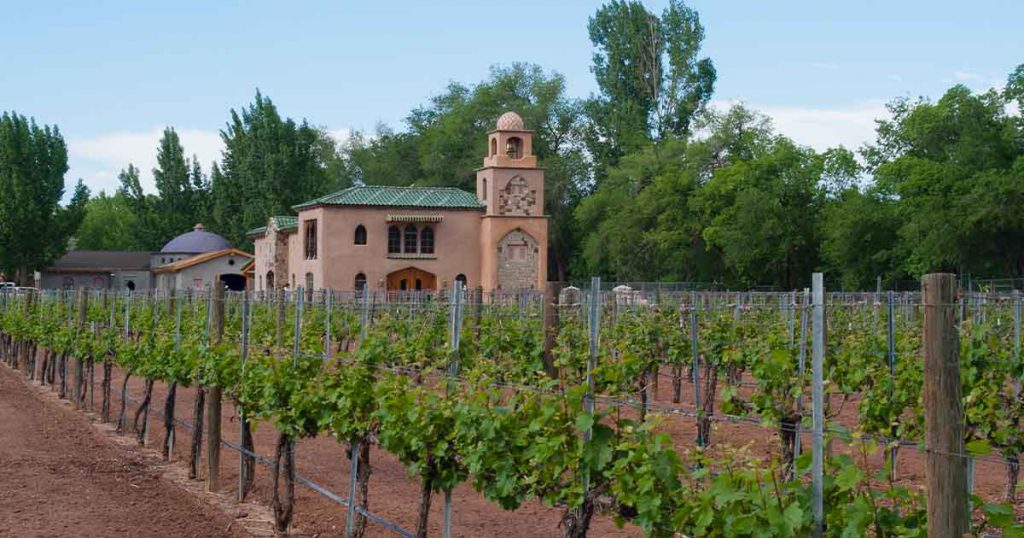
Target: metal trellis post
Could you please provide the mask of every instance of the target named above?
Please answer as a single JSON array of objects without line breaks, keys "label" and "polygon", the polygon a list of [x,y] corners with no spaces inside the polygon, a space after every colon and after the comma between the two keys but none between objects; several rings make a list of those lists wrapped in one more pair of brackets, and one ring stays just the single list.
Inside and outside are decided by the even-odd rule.
[{"label": "metal trellis post", "polygon": [[823,365],[825,346],[825,318],[823,273],[813,273],[812,278],[813,312],[812,335],[812,416],[813,422],[812,445],[812,506],[814,521],[814,537],[821,538],[824,530],[823,480],[824,454],[824,434]]}]

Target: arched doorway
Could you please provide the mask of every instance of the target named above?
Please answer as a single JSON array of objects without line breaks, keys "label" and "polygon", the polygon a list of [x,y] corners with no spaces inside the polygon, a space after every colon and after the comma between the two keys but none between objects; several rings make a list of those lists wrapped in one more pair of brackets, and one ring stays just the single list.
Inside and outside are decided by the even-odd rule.
[{"label": "arched doorway", "polygon": [[387,291],[431,291],[436,290],[436,276],[433,274],[414,267],[410,267],[397,271],[393,272],[387,275]]},{"label": "arched doorway", "polygon": [[246,281],[245,277],[239,274],[222,274],[220,277],[220,281],[231,291],[244,291],[246,287]]}]

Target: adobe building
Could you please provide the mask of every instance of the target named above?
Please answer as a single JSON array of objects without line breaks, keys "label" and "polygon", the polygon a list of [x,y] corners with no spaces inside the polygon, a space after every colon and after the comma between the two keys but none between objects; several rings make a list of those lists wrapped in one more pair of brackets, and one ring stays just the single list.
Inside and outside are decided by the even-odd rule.
[{"label": "adobe building", "polygon": [[489,133],[488,152],[477,172],[476,194],[454,188],[430,187],[355,186],[293,207],[298,215],[269,217],[267,225],[248,232],[255,246],[254,289],[261,291],[284,287],[314,289],[357,290],[368,284],[374,290],[400,291],[433,290],[447,287],[457,280],[470,287],[480,286],[485,290],[516,291],[526,289],[543,289],[547,273],[548,219],[544,214],[544,173],[532,152],[532,133],[515,112],[507,112],[498,119],[496,129]]},{"label": "adobe building", "polygon": [[193,229],[172,239],[158,252],[136,251],[96,251],[74,250],[68,252],[51,266],[41,272],[38,286],[44,288],[75,289],[79,288],[146,291],[152,289],[203,289],[217,282],[232,290],[244,290],[246,284],[241,268],[251,260],[252,255],[233,248],[226,239],[219,235],[205,230],[202,224],[197,224]]}]

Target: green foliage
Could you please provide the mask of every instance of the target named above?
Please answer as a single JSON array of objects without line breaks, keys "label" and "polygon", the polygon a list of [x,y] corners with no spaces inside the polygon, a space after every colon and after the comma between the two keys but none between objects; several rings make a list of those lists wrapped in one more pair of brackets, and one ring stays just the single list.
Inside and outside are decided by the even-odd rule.
[{"label": "green foliage", "polygon": [[329,135],[304,121],[300,123],[282,116],[270,99],[257,92],[254,102],[239,111],[231,110],[229,122],[221,134],[225,147],[222,163],[211,171],[210,188],[213,227],[234,245],[246,244],[245,231],[263,225],[270,215],[291,214],[291,206],[328,193],[331,189],[346,186],[328,174],[330,169],[337,173],[338,164],[333,142],[324,139]]},{"label": "green foliage", "polygon": [[79,181],[69,204],[61,207],[60,202],[65,192],[64,176],[68,169],[66,144],[58,128],[49,126],[39,126],[32,120],[13,112],[4,112],[0,117],[0,273],[5,273],[22,285],[32,285],[32,271],[43,268],[66,252],[69,239],[81,222],[89,195],[88,189]]},{"label": "green foliage", "polygon": [[896,101],[889,107],[893,119],[879,123],[877,142],[865,152],[881,193],[899,198],[900,225],[898,229],[903,268],[913,274],[942,270],[987,274],[1021,275],[1024,270],[1024,261],[1020,254],[1024,245],[1024,223],[1016,209],[1024,198],[1024,151],[1020,119],[1006,113],[1008,96],[992,91],[975,95],[963,86],[954,86],[936,103]]},{"label": "green foliage", "polygon": [[671,1],[660,17],[648,11],[642,3],[634,0],[613,0],[600,8],[589,21],[588,30],[594,49],[592,67],[601,95],[586,102],[588,120],[586,135],[588,149],[594,158],[599,179],[607,167],[614,166],[622,156],[643,150],[654,140],[688,136],[697,113],[710,98],[717,75],[710,58],[697,59],[704,37],[704,30],[697,13],[680,0]]},{"label": "green foliage", "polygon": [[82,250],[141,250],[146,247],[137,241],[135,234],[139,222],[123,193],[119,192],[109,196],[102,191],[98,195],[90,199],[86,205],[84,218],[74,237],[75,248]]},{"label": "green foliage", "polygon": [[[566,314],[555,357],[562,374],[556,382],[539,374],[536,345],[543,337],[539,319],[502,306],[487,310],[478,323],[465,326],[458,379],[444,375],[454,352],[447,344],[447,305],[386,305],[377,312],[354,352],[342,345],[327,359],[322,342],[326,330],[336,344],[358,335],[358,312],[344,308],[333,309],[329,325],[325,309],[313,304],[303,312],[298,355],[275,344],[253,346],[243,371],[237,339],[241,331],[240,305],[227,302],[223,343],[209,343],[203,334],[208,313],[203,299],[181,302],[181,339],[177,343],[178,313],[157,300],[120,296],[90,303],[85,326],[77,326],[73,302],[47,298],[31,306],[15,297],[0,314],[0,334],[78,357],[113,358],[122,369],[145,378],[222,387],[251,421],[268,421],[291,439],[327,432],[347,444],[377,442],[434,491],[445,491],[465,482],[505,509],[513,510],[534,499],[575,512],[598,496],[619,525],[634,524],[649,536],[807,536],[812,527],[807,454],[796,459],[792,475],[786,460],[766,459],[726,446],[681,452],[664,432],[664,418],[652,412],[644,422],[625,417],[630,410],[610,403],[628,399],[653,367],[683,362],[689,351],[678,308],[666,298],[657,306],[609,305],[602,314],[600,358],[594,373],[598,404],[594,413],[586,410],[588,335],[581,317]],[[872,306],[840,303],[829,306],[830,329],[825,367],[827,402],[852,392],[862,392],[858,431],[833,430],[850,450],[827,459],[825,477],[825,515],[828,536],[924,536],[925,516],[922,496],[872,473],[870,461],[882,446],[863,435],[920,437],[920,326],[908,317],[897,319],[897,374],[889,381],[884,324],[877,323]],[[754,382],[724,395],[732,413],[752,413],[771,425],[801,418],[797,401],[808,381],[798,370],[800,340],[787,324],[800,318],[786,308],[709,305],[699,313],[701,354],[707,366],[749,375]],[[1011,456],[1021,450],[1019,401],[1010,382],[1024,373],[1012,353],[1010,304],[996,303],[979,308],[961,329],[968,451],[979,458],[996,450]],[[976,530],[999,529],[1006,535],[1020,535],[1011,508],[977,500]],[[252,303],[253,338],[267,341],[276,332],[277,304]],[[284,319],[295,319],[294,305],[285,305]]]}]

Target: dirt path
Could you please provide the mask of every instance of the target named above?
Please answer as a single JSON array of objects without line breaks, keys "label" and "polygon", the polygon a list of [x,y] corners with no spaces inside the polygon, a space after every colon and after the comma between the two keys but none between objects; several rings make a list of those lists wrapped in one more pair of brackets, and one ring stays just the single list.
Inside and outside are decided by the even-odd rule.
[{"label": "dirt path", "polygon": [[94,430],[82,414],[46,398],[34,387],[29,386],[21,375],[0,365],[0,537],[69,537],[90,536],[119,537],[169,537],[245,536],[230,528],[232,521],[230,517],[166,480],[148,467],[143,455],[120,448]]}]

